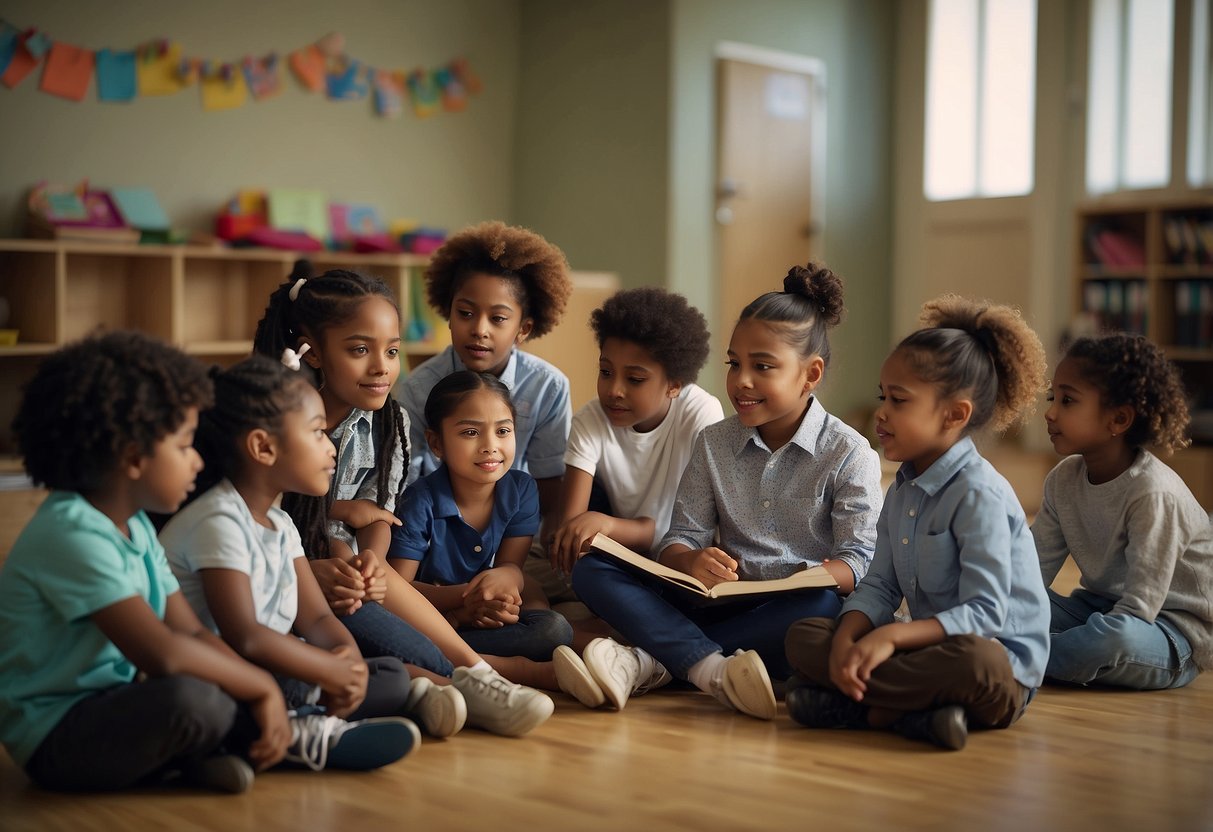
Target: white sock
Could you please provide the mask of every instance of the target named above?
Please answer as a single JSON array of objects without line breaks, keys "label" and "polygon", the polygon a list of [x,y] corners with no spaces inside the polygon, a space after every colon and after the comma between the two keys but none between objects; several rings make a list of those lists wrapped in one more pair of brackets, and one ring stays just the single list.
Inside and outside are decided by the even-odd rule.
[{"label": "white sock", "polygon": [[652,677],[658,664],[654,658],[640,647],[633,647],[634,651],[639,663],[639,673],[638,684],[642,684]]},{"label": "white sock", "polygon": [[726,660],[721,652],[716,652],[703,658],[688,670],[688,680],[703,692],[712,693],[719,689],[722,682]]},{"label": "white sock", "polygon": [[480,659],[476,664],[470,666],[469,669],[471,671],[480,671],[486,669],[492,669],[491,665],[488,664],[484,659]]}]

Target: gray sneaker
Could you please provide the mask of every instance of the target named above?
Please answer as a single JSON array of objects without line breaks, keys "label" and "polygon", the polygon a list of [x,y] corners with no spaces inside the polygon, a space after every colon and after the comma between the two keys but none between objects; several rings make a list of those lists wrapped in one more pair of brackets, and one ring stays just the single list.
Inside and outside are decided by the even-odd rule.
[{"label": "gray sneaker", "polygon": [[402,717],[371,718],[352,722],[318,712],[323,709],[306,706],[289,714],[292,738],[285,757],[286,761],[318,771],[327,768],[351,770],[370,770],[379,768],[403,758],[421,744],[420,731],[413,722]]},{"label": "gray sneaker", "polygon": [[463,696],[467,711],[467,724],[504,736],[522,736],[548,719],[554,711],[554,704],[548,696],[530,688],[510,682],[490,667],[476,671],[460,666],[453,673],[452,684]]}]

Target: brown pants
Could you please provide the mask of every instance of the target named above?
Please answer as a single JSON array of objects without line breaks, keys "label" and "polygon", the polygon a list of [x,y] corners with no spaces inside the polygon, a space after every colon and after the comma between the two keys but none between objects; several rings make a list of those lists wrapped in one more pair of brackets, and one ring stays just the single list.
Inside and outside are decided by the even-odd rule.
[{"label": "brown pants", "polygon": [[[911,651],[897,652],[872,672],[863,701],[866,706],[898,712],[923,711],[954,704],[962,705],[970,722],[980,727],[1005,728],[1014,723],[1026,708],[1030,691],[1015,679],[1004,647],[995,640],[970,635],[951,636],[938,644]],[[829,658],[837,619],[811,618],[796,622],[789,630],[786,639],[787,657],[793,669],[817,687],[836,690],[829,676]]]}]

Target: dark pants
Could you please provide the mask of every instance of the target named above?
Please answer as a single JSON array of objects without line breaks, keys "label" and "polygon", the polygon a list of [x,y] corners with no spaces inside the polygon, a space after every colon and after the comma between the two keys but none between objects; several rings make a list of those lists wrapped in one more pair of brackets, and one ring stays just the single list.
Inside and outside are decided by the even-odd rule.
[{"label": "dark pants", "polygon": [[[367,658],[368,678],[366,695],[360,706],[345,718],[350,721],[374,717],[403,715],[408,698],[411,680],[408,672],[401,661],[393,657]],[[278,677],[288,709],[295,709],[307,704],[315,704],[311,701],[316,695],[316,686],[296,679]]]},{"label": "dark pants", "polygon": [[42,742],[24,768],[31,779],[43,788],[68,791],[96,791],[121,789],[155,779],[168,771],[221,751],[243,755],[260,730],[248,712],[217,686],[190,676],[174,675],[118,686],[91,696],[74,705]]},{"label": "dark pants", "polygon": [[539,662],[550,661],[556,648],[561,645],[571,645],[573,636],[572,627],[561,614],[545,609],[521,610],[518,622],[497,628],[462,627],[457,632],[471,648],[480,655],[508,657],[519,656]]},{"label": "dark pants", "polygon": [[[971,635],[950,636],[943,642],[916,650],[897,652],[872,672],[863,701],[866,706],[897,712],[923,711],[954,704],[963,705],[969,720],[978,727],[1005,728],[1014,723],[1026,707],[1032,692],[1015,679],[1004,647],[996,641]],[[786,641],[787,657],[794,670],[809,680],[814,687],[837,690],[829,676],[829,658],[837,619],[812,618],[797,622],[789,630]]]}]

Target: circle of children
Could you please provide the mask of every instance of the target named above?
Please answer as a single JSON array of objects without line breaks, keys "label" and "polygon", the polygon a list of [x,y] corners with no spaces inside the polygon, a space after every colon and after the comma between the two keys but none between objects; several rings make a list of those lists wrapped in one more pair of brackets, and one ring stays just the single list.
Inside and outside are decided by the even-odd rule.
[{"label": "circle of children", "polygon": [[[694,382],[710,351],[706,319],[680,296],[652,287],[619,292],[591,314],[599,351],[597,399],[572,415],[566,375],[518,347],[557,325],[572,289],[563,252],[531,231],[488,222],[452,237],[426,271],[427,300],[448,320],[453,343],[400,382],[401,312],[381,280],[348,271],[294,274],[271,295],[249,359],[210,372],[175,348],[131,331],[92,336],[47,358],[26,388],[14,425],[29,476],[51,490],[0,571],[0,740],[37,785],[52,789],[108,789],[165,781],[238,793],[268,766],[375,769],[467,726],[509,736],[524,735],[552,716],[551,690],[606,710],[677,679],[751,718],[776,716],[772,680],[784,682],[787,715],[808,728],[886,729],[951,750],[964,747],[969,729],[1010,728],[1023,714],[1044,680],[1148,690],[1184,686],[1213,662],[1213,538],[1208,517],[1179,477],[1150,451],[1183,446],[1189,411],[1175,370],[1146,338],[1117,335],[1074,342],[1047,382],[1044,349],[1016,310],[948,295],[924,305],[921,328],[897,344],[879,371],[875,432],[886,458],[902,464],[884,496],[877,452],[814,397],[832,362],[828,333],[843,314],[843,282],[823,266],[797,267],[743,310],[730,336],[724,374],[733,416]],[[1047,431],[1062,460],[1046,479],[1042,509],[1031,526],[1006,480],[977,451],[972,436],[1015,424],[1048,387]],[[588,547],[599,532],[707,584],[784,577],[808,565],[824,565],[838,586],[705,604]],[[1081,573],[1081,587],[1066,598],[1046,589],[1069,554]],[[571,622],[550,606],[574,599],[589,613]],[[158,535],[149,514],[172,514]]]}]

